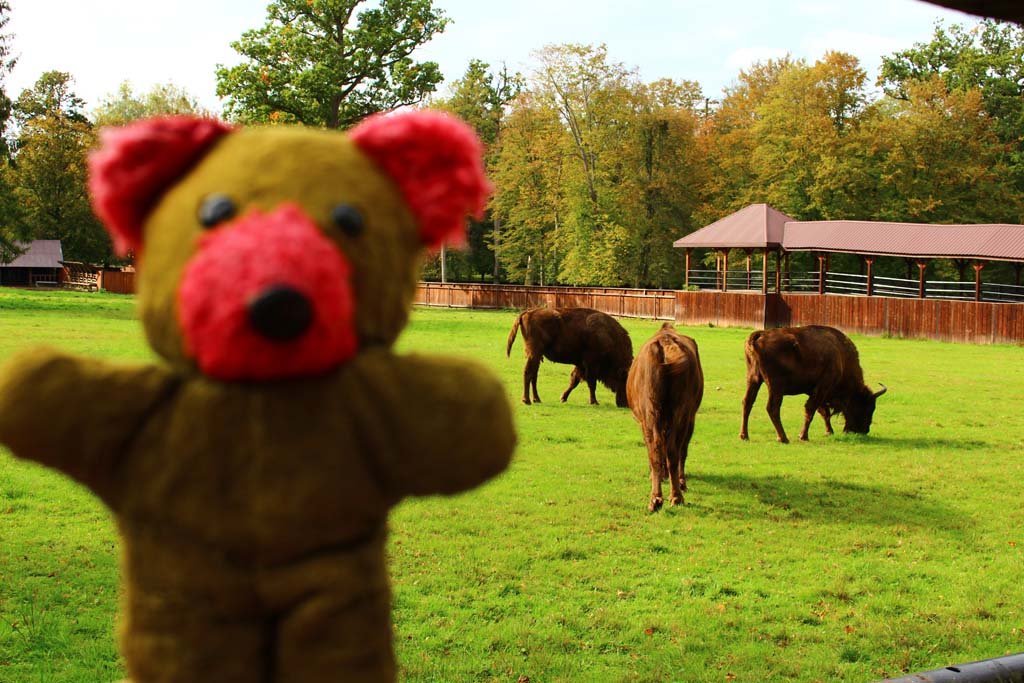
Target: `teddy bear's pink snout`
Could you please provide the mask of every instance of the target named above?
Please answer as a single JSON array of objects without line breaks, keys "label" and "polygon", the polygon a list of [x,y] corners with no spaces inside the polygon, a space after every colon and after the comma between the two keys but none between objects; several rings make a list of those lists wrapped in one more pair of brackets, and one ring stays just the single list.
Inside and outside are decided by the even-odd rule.
[{"label": "teddy bear's pink snout", "polygon": [[354,324],[355,304],[351,281],[351,266],[342,251],[321,233],[317,226],[299,205],[286,204],[267,214],[253,211],[232,222],[222,223],[200,238],[198,251],[187,263],[179,291],[179,318],[187,351],[204,373],[221,380],[273,379],[318,374],[340,365],[355,354],[358,346]]}]

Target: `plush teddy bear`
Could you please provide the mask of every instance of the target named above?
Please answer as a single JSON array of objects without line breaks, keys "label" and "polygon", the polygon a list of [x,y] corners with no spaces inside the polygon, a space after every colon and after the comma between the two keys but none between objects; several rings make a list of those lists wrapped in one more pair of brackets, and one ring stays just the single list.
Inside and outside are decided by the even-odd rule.
[{"label": "plush teddy bear", "polygon": [[163,362],[141,366],[117,365],[43,349],[21,353],[0,370],[0,441],[16,455],[59,469],[93,490],[113,512],[123,538],[123,652],[135,683],[390,681],[395,679],[385,547],[387,511],[405,496],[465,491],[505,469],[516,438],[504,387],[484,368],[463,360],[415,354],[397,355],[391,347],[407,321],[423,249],[460,238],[467,214],[480,212],[490,188],[483,175],[479,142],[466,125],[442,113],[413,112],[372,117],[345,134],[297,127],[234,128],[210,119],[175,117],[145,121],[108,133],[90,161],[90,190],[96,207],[121,251],[133,250],[139,262],[138,307],[148,340]]}]

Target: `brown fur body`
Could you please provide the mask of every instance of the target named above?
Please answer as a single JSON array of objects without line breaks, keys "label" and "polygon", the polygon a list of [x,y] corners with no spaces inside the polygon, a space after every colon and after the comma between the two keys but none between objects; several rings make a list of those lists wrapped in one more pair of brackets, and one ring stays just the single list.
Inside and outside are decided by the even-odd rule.
[{"label": "brown fur body", "polygon": [[746,340],[747,389],[743,399],[743,413],[740,439],[748,440],[748,418],[762,382],[767,384],[769,393],[767,411],[781,443],[789,443],[781,421],[780,412],[783,395],[807,394],[809,398],[805,405],[805,420],[800,435],[800,440],[806,440],[809,426],[815,412],[822,416],[828,436],[833,433],[830,416],[838,412],[843,414],[845,421],[844,431],[868,434],[876,401],[886,388],[874,393],[865,385],[856,347],[841,331],[830,327],[813,325],[756,331]]},{"label": "brown fur body", "polygon": [[642,346],[630,368],[627,385],[628,400],[634,416],[640,425],[648,451],[650,470],[651,492],[648,510],[654,513],[663,503],[661,481],[667,478],[671,483],[671,504],[681,504],[687,487],[685,469],[689,443],[693,434],[696,416],[703,397],[704,381],[697,345],[693,338],[677,333],[670,323],[665,323],[659,331]]},{"label": "brown fur body", "polygon": [[607,314],[589,308],[549,308],[539,307],[522,312],[516,319],[508,336],[506,352],[509,356],[518,332],[521,328],[527,361],[524,370],[524,388],[522,402],[528,405],[532,402],[541,402],[536,387],[538,369],[543,359],[575,366],[571,374],[570,384],[560,397],[563,403],[582,380],[588,384],[591,404],[597,405],[595,391],[598,380],[615,393],[617,407],[627,407],[626,392],[626,379],[633,356],[631,339],[620,323]]}]

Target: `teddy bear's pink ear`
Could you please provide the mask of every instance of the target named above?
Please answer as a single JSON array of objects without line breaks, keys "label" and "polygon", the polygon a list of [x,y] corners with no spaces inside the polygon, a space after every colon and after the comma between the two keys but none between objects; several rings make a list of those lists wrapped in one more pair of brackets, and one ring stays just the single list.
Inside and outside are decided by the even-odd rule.
[{"label": "teddy bear's pink ear", "polygon": [[459,242],[464,238],[466,215],[481,217],[492,187],[484,175],[481,142],[471,127],[455,117],[439,112],[412,110],[368,117],[349,132],[351,139],[394,180],[418,222],[421,240],[430,247],[437,247],[444,241]]},{"label": "teddy bear's pink ear", "polygon": [[123,255],[129,250],[142,250],[142,224],[163,193],[201,158],[215,141],[234,129],[214,119],[185,116],[170,116],[138,121],[123,127],[106,129],[101,133],[101,145],[89,158],[89,188],[94,210],[106,225],[118,254]]}]

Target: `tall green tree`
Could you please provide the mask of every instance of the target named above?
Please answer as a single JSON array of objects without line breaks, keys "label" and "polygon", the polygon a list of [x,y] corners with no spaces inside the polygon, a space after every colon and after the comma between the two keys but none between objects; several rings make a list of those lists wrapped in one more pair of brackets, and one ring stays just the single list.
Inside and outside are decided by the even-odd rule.
[{"label": "tall green tree", "polygon": [[563,235],[570,210],[567,188],[573,185],[568,177],[579,168],[573,164],[571,143],[557,110],[528,90],[514,101],[499,142],[492,177],[497,189],[492,203],[494,212],[504,225],[501,247],[497,255],[510,279],[533,284],[550,285],[560,282],[561,263],[564,256]]},{"label": "tall green tree", "polygon": [[764,194],[759,185],[752,161],[758,140],[754,127],[761,117],[759,110],[784,74],[794,66],[794,61],[787,57],[758,62],[739,72],[736,82],[727,88],[718,108],[704,121],[698,134],[698,142],[705,169],[701,203],[695,212],[695,222],[698,227],[709,224],[752,203],[766,202]]},{"label": "tall green tree", "polygon": [[95,126],[116,126],[147,117],[180,114],[188,114],[202,116],[212,115],[200,105],[195,97],[186,90],[172,83],[158,84],[145,93],[136,93],[130,82],[125,81],[120,84],[117,92],[109,94],[101,100],[93,116]]},{"label": "tall green tree", "polygon": [[1011,146],[1008,151],[1010,169],[1019,189],[1024,190],[1024,26],[987,20],[971,30],[955,24],[946,28],[941,22],[935,25],[932,40],[883,58],[878,82],[886,94],[896,99],[909,100],[911,95],[910,85],[940,78],[949,92],[964,92],[976,88],[981,92],[985,112],[994,119],[996,132],[1001,141]]},{"label": "tall green tree", "polygon": [[[485,165],[489,173],[493,172],[497,157],[497,145],[502,132],[507,108],[523,89],[523,79],[519,73],[510,73],[505,65],[493,73],[488,63],[474,59],[469,64],[464,76],[450,84],[448,96],[431,102],[431,106],[451,112],[469,123],[476,131],[485,147]],[[499,261],[494,254],[500,249],[501,215],[489,210],[483,221],[470,220],[466,245],[453,253],[442,249],[436,260],[446,259],[453,278],[466,279],[474,275],[491,274],[495,282],[500,280]],[[441,264],[430,261],[425,271],[428,276],[438,276]]]},{"label": "tall green tree", "polygon": [[570,284],[588,284],[600,282],[623,284],[628,280],[628,273],[623,267],[623,253],[628,248],[629,234],[620,219],[616,187],[622,176],[613,160],[629,130],[619,122],[630,112],[633,89],[639,81],[636,72],[610,60],[605,46],[565,44],[547,46],[534,54],[538,64],[533,75],[533,86],[536,96],[549,108],[557,111],[569,135],[575,172],[566,173],[566,179],[573,184],[566,187],[567,196],[572,208],[559,237],[564,240],[561,279]]},{"label": "tall green tree", "polygon": [[247,31],[230,45],[247,60],[240,65],[217,68],[217,96],[227,97],[226,116],[245,122],[293,122],[330,128],[346,128],[369,114],[422,101],[443,79],[435,62],[415,62],[411,56],[415,50],[445,28],[447,21],[442,11],[434,8],[432,0],[383,0],[367,6],[365,0],[273,0],[267,7],[267,22],[262,28]]},{"label": "tall green tree", "polygon": [[623,256],[627,283],[633,286],[677,287],[680,283],[683,267],[679,254],[672,246],[674,240],[693,229],[692,216],[698,202],[703,173],[695,135],[699,117],[696,106],[702,99],[699,85],[694,82],[680,82],[664,79],[648,84],[638,84],[634,91],[632,115],[624,120],[628,131],[618,160],[622,177],[617,189],[620,221],[626,226],[629,237]]},{"label": "tall green tree", "polygon": [[9,23],[11,8],[8,0],[0,0],[0,263],[8,262],[21,252],[15,243],[25,237],[20,205],[14,195],[14,182],[11,164],[11,150],[8,141],[8,125],[12,112],[12,102],[6,91],[5,82],[7,76],[16,64],[16,59],[12,54],[12,36],[4,31]]},{"label": "tall green tree", "polygon": [[17,183],[13,193],[24,210],[24,221],[28,236],[33,239],[60,239],[66,259],[90,262],[108,262],[113,258],[110,240],[92,210],[86,187],[88,151],[95,145],[95,136],[91,125],[81,113],[82,101],[73,91],[71,77],[66,72],[43,73],[33,88],[23,91],[14,105],[15,115],[21,123],[17,144]]},{"label": "tall green tree", "polygon": [[841,151],[843,139],[854,130],[866,101],[864,90],[866,75],[855,57],[844,53],[830,52],[812,66],[800,61],[787,66],[757,109],[757,120],[751,129],[756,141],[750,160],[755,184],[765,201],[781,211],[801,220],[839,218],[825,200],[830,196],[816,191],[820,169],[842,153],[851,153],[849,147]]}]

